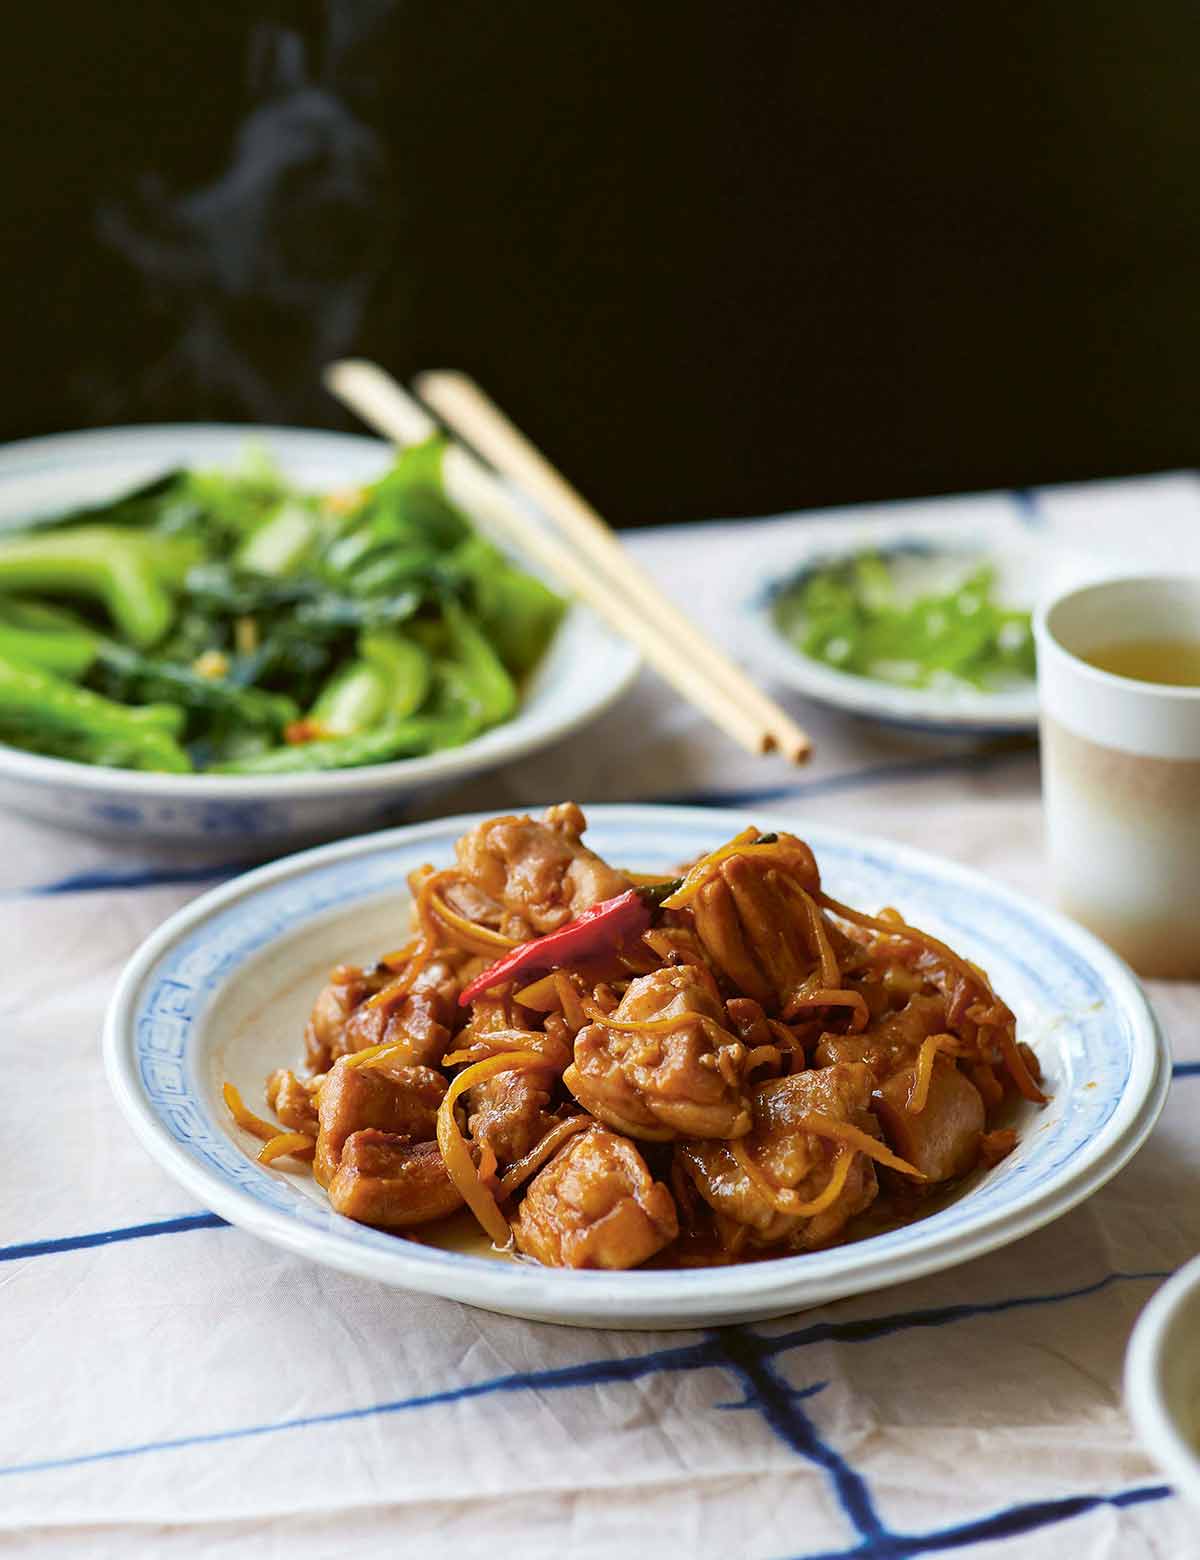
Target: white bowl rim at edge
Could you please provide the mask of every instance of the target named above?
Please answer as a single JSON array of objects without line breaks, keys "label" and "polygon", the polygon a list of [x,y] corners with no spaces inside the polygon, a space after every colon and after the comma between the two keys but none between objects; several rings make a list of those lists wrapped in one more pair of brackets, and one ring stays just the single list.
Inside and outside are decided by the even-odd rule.
[{"label": "white bowl rim at edge", "polygon": [[[916,1252],[892,1259],[885,1272],[872,1271],[871,1241],[838,1248],[840,1267],[823,1281],[805,1283],[802,1256],[724,1269],[668,1270],[618,1274],[553,1271],[555,1321],[586,1322],[611,1309],[616,1326],[622,1309],[637,1313],[637,1325],[702,1325],[707,1318],[771,1314],[913,1279],[986,1253],[1030,1233],[1072,1208],[1110,1179],[1142,1144],[1162,1109],[1171,1077],[1168,1044],[1137,981],[1113,953],[1068,919],[969,868],[914,848],[823,826],[825,840],[878,849],[903,862],[955,876],[961,884],[978,885],[1027,914],[1032,909],[1100,967],[1134,1026],[1133,1052],[1126,1094],[1079,1164],[1011,1210],[997,1209],[980,1229],[927,1233]],[[395,1275],[395,1257],[301,1226],[284,1212],[267,1207],[204,1167],[168,1133],[143,1095],[132,1050],[132,1018],[143,981],[174,944],[212,915],[256,891],[309,870],[451,830],[460,831],[491,814],[483,813],[395,829],[306,850],[255,870],[194,900],[160,926],[131,958],[114,993],[106,1019],[103,1042],[106,1071],[122,1112],[150,1154],[206,1206],[262,1238],[345,1271],[429,1293],[447,1294],[446,1268],[412,1266],[401,1281]],[[739,827],[747,816],[742,810],[604,805],[586,809],[594,822],[666,813],[681,824],[702,820],[716,832],[728,824]],[[456,1268],[486,1309],[520,1309],[505,1279],[507,1264],[456,1256]],[[797,827],[796,817],[768,817],[766,810],[756,820],[768,827]]]},{"label": "white bowl rim at edge", "polygon": [[1200,1293],[1200,1255],[1183,1264],[1159,1289],[1141,1312],[1132,1332],[1126,1354],[1124,1375],[1125,1397],[1130,1418],[1146,1452],[1176,1486],[1193,1504],[1200,1504],[1200,1449],[1185,1437],[1168,1405],[1162,1377],[1170,1362],[1165,1352],[1169,1337],[1183,1310]]}]

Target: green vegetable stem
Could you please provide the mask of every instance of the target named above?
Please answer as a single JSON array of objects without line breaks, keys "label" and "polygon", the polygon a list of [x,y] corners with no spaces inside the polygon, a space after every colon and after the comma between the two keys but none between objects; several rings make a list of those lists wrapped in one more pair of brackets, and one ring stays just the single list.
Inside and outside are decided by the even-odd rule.
[{"label": "green vegetable stem", "polygon": [[497,548],[481,536],[473,535],[459,545],[450,556],[449,566],[467,582],[472,607],[482,628],[511,674],[520,677],[530,671],[544,653],[563,615],[566,603],[539,579],[510,563]]},{"label": "green vegetable stem", "polygon": [[364,631],[358,638],[358,658],[343,665],[326,684],[309,712],[313,724],[331,736],[347,736],[367,729],[383,719],[402,719],[415,713],[423,703],[430,685],[430,660],[422,647],[392,631]]},{"label": "green vegetable stem", "polygon": [[382,763],[431,752],[436,749],[454,745],[459,728],[451,719],[434,716],[416,716],[403,720],[389,720],[367,731],[347,736],[311,741],[283,747],[214,765],[214,772],[234,774],[275,775],[308,773]]},{"label": "green vegetable stem", "polygon": [[220,715],[253,727],[265,727],[277,732],[300,714],[296,703],[285,695],[272,693],[258,688],[240,686],[222,678],[204,676],[182,664],[146,656],[109,641],[100,641],[97,657],[97,680],[103,684],[106,692],[149,701],[161,700],[176,701],[193,712]]},{"label": "green vegetable stem", "polygon": [[188,756],[175,739],[184,722],[183,712],[175,706],[162,704],[133,707],[120,705],[31,664],[0,656],[0,736],[19,745],[91,763],[182,773],[192,769]]},{"label": "green vegetable stem", "polygon": [[0,596],[0,655],[39,667],[72,680],[82,677],[94,660],[98,640],[94,633],[69,615],[41,605]]},{"label": "green vegetable stem", "polygon": [[464,685],[478,705],[483,727],[489,727],[505,720],[514,712],[517,704],[517,693],[513,681],[493,647],[460,604],[449,598],[442,606],[452,658],[457,665]]},{"label": "green vegetable stem", "polygon": [[280,578],[290,575],[300,567],[317,542],[320,532],[319,520],[312,509],[294,500],[287,500],[256,527],[237,548],[232,559],[235,568],[254,574]]},{"label": "green vegetable stem", "polygon": [[174,615],[172,592],[182,585],[187,569],[200,556],[196,544],[182,539],[98,525],[20,534],[0,538],[0,592],[43,592],[89,598],[103,605],[121,632],[139,647],[150,647],[164,636]]}]

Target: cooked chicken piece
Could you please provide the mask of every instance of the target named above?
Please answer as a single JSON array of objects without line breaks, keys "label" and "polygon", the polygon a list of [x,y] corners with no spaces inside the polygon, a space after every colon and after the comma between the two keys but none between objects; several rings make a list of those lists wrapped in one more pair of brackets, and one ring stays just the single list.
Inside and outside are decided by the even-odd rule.
[{"label": "cooked chicken piece", "polygon": [[1018,1133],[1010,1127],[991,1131],[983,1134],[979,1143],[979,1161],[986,1169],[992,1169],[1017,1148]]},{"label": "cooked chicken piece", "polygon": [[319,1123],[316,1103],[312,1092],[288,1069],[279,1069],[268,1077],[266,1089],[267,1102],[284,1128],[316,1137]]},{"label": "cooked chicken piece", "polygon": [[891,1148],[923,1173],[931,1183],[959,1177],[974,1167],[978,1159],[985,1118],[984,1104],[978,1089],[951,1060],[940,1056],[935,1059],[927,1098],[920,1112],[911,1111],[908,1104],[916,1079],[915,1067],[894,1071],[876,1091],[872,1105]]},{"label": "cooked chicken piece", "polygon": [[451,949],[432,958],[416,977],[410,992],[393,1004],[386,1002],[374,1007],[366,1000],[396,978],[398,971],[359,971],[347,966],[340,967],[317,998],[306,1034],[306,1058],[310,1067],[325,1071],[336,1058],[379,1044],[404,1044],[404,1060],[414,1065],[437,1066],[450,1045],[454,1030],[465,1015],[457,1006],[470,956]]},{"label": "cooked chicken piece", "polygon": [[[725,1027],[722,1004],[708,972],[691,965],[660,969],[632,981],[610,1020],[590,1024],[576,1035],[573,1065],[562,1075],[565,1084],[588,1111],[617,1129],[637,1138],[667,1140],[678,1137],[734,1138],[750,1130],[751,1118],[743,1077],[747,1050]],[[622,1029],[622,1023],[661,1025],[687,1015],[691,1018],[665,1030]]]},{"label": "cooked chicken piece", "polygon": [[[673,965],[692,963],[709,967],[704,947],[696,933],[690,917],[685,910],[676,916],[668,912],[667,919],[644,934],[643,940],[647,947],[658,956],[662,963]],[[687,915],[686,925],[681,919]]]},{"label": "cooked chicken piece", "polygon": [[[450,908],[469,921],[498,930],[505,918],[504,907],[467,878],[457,878],[446,883],[440,890],[441,896]],[[435,869],[427,866],[410,875],[408,880],[415,899],[424,878]]]},{"label": "cooked chicken piece", "polygon": [[[499,923],[506,935],[523,938],[553,930],[596,903],[624,892],[633,885],[624,874],[612,868],[580,842],[587,821],[573,802],[551,807],[540,823],[527,816],[505,816],[482,823],[459,840],[455,852],[465,883],[500,909]],[[463,904],[459,891],[455,890],[456,903]],[[476,916],[482,914],[480,902],[476,904]]]},{"label": "cooked chicken piece", "polygon": [[597,1125],[572,1136],[530,1184],[512,1227],[517,1248],[544,1264],[580,1268],[626,1269],[639,1265],[674,1240],[679,1232],[676,1211],[669,1189],[653,1180],[635,1144]]},{"label": "cooked chicken piece", "polygon": [[863,1062],[870,1067],[880,1083],[896,1070],[912,1064],[924,1040],[947,1029],[945,1000],[939,995],[915,994],[900,1010],[889,1015],[879,1023],[859,1033],[844,1035],[828,1033],[822,1035],[813,1056],[814,1065],[819,1068],[842,1062]]},{"label": "cooked chicken piece", "polygon": [[[805,1130],[804,1117],[816,1112],[875,1134],[875,1122],[868,1109],[874,1077],[862,1064],[842,1064],[825,1069],[803,1072],[758,1086],[753,1092],[754,1128],[740,1143],[765,1181],[785,1192],[794,1191],[803,1202],[813,1201],[828,1187],[838,1156],[849,1151],[844,1143]],[[702,1197],[722,1217],[747,1228],[749,1241],[756,1245],[786,1244],[797,1250],[812,1249],[832,1242],[852,1217],[869,1207],[879,1189],[872,1160],[855,1151],[843,1186],[831,1206],[811,1217],[780,1211],[740,1164],[728,1144],[710,1141],[681,1142],[675,1150]]]},{"label": "cooked chicken piece", "polygon": [[462,973],[465,958],[460,952],[447,950],[431,959],[415,978],[410,991],[393,1007],[385,1001],[376,1007],[362,1006],[352,1015],[346,1027],[344,1043],[348,1051],[356,1051],[377,1044],[403,1044],[405,1060],[416,1065],[437,1066],[448,1049],[456,1027],[465,1015],[457,1006],[458,995],[464,983]]},{"label": "cooked chicken piece", "polygon": [[696,931],[710,961],[740,991],[774,1012],[785,1011],[819,963],[815,934],[795,892],[796,885],[811,894],[820,884],[810,849],[796,837],[784,834],[778,838],[784,859],[739,855],[728,856],[691,902]]},{"label": "cooked chicken piece", "polygon": [[803,1070],[807,1067],[806,1044],[799,1030],[776,1021],[773,1028],[761,1006],[751,998],[731,997],[725,1003],[726,1014],[732,1029],[750,1052],[762,1047],[773,1047],[779,1054],[781,1063],[777,1066],[762,1058],[746,1074],[759,1073],[755,1081],[761,1082],[767,1074],[759,1070],[765,1066],[769,1072],[786,1073],[795,1070]]},{"label": "cooked chicken piece", "polygon": [[1024,1062],[1027,1070],[1036,1084],[1041,1085],[1043,1078],[1041,1064],[1036,1054],[1030,1046],[1023,1042],[1017,1042],[1016,1048]]},{"label": "cooked chicken piece", "polygon": [[963,1174],[975,1164],[986,1111],[980,1091],[949,1057],[936,1058],[927,1100],[920,1113],[908,1108],[916,1082],[918,1053],[924,1040],[947,1030],[946,999],[941,995],[917,994],[901,1009],[859,1035],[823,1035],[813,1056],[818,1068],[838,1062],[865,1062],[875,1078],[872,1106],[892,1150],[916,1166],[933,1183]]},{"label": "cooked chicken piece", "polygon": [[323,1186],[329,1186],[339,1165],[344,1144],[351,1135],[363,1129],[378,1129],[387,1133],[402,1133],[418,1141],[435,1137],[437,1111],[447,1087],[446,1078],[432,1068],[408,1065],[396,1058],[382,1058],[367,1065],[354,1065],[344,1058],[335,1063],[321,1089],[319,1101],[319,1125],[313,1169],[316,1181]]},{"label": "cooked chicken piece", "polygon": [[347,1021],[362,1002],[381,988],[391,977],[388,971],[378,966],[369,972],[352,965],[338,965],[331,973],[328,984],[321,990],[314,1004],[305,1033],[306,1063],[311,1071],[326,1071],[333,1059],[347,1050],[343,1038]]},{"label": "cooked chicken piece", "polygon": [[467,1091],[468,1134],[479,1147],[490,1146],[500,1165],[508,1165],[521,1158],[535,1146],[556,1121],[548,1112],[554,1074],[549,1070],[519,1071],[513,1070],[483,1081]]},{"label": "cooked chicken piece", "polygon": [[729,999],[725,1005],[727,1020],[739,1039],[749,1048],[778,1043],[768,1024],[761,1005],[750,998],[735,997]]},{"label": "cooked chicken piece", "polygon": [[344,1144],[338,1169],[328,1187],[330,1202],[337,1212],[360,1223],[395,1229],[417,1226],[445,1217],[460,1208],[462,1199],[448,1176],[437,1142],[414,1142],[405,1135],[368,1128],[353,1133]]}]

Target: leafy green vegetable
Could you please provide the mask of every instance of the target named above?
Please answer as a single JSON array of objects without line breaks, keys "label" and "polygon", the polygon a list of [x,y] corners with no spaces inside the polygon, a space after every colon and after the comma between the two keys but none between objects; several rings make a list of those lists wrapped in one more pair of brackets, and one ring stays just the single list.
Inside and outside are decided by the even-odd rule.
[{"label": "leafy green vegetable", "polygon": [[411,579],[430,578],[446,552],[471,534],[468,522],[443,495],[440,474],[444,442],[438,437],[403,451],[392,470],[365,492],[362,504],[345,517],[326,548],[322,562],[326,579],[358,595],[390,590]]},{"label": "leafy green vegetable", "polygon": [[398,720],[413,714],[422,706],[430,685],[431,671],[428,654],[418,645],[392,632],[377,630],[360,634],[357,659],[342,664],[322,690],[310,711],[309,719],[321,733],[331,736],[350,736],[384,720]]},{"label": "leafy green vegetable", "polygon": [[155,644],[167,632],[173,616],[172,592],[181,586],[189,565],[196,560],[196,549],[188,542],[96,524],[23,535],[15,534],[0,538],[0,591],[34,592],[90,598],[102,604],[120,631],[134,644],[144,647]]},{"label": "leafy green vegetable", "polygon": [[188,666],[148,656],[107,641],[101,643],[97,657],[97,681],[110,696],[137,701],[173,700],[191,711],[220,715],[252,727],[266,727],[277,732],[300,714],[296,703],[286,696],[236,684],[219,675],[207,676]]},{"label": "leafy green vegetable", "polygon": [[230,539],[246,536],[290,495],[289,489],[263,447],[250,445],[238,468],[231,472],[215,470],[185,472],[176,492],[178,499],[190,501],[206,532],[211,537],[214,527],[228,545]]},{"label": "leafy green vegetable", "polygon": [[183,724],[183,712],[175,706],[159,704],[133,708],[108,700],[28,663],[0,656],[0,739],[35,751],[91,763],[183,773],[192,767],[187,755],[175,739]]},{"label": "leafy green vegetable", "polygon": [[428,753],[437,749],[459,745],[461,728],[447,718],[415,716],[405,720],[387,721],[367,731],[348,736],[298,744],[212,765],[217,772],[260,775],[304,773],[381,763]]},{"label": "leafy green vegetable", "polygon": [[98,637],[88,626],[70,614],[32,602],[0,596],[0,655],[33,665],[73,680],[81,678],[95,658]]},{"label": "leafy green vegetable", "polygon": [[776,625],[803,653],[845,672],[916,688],[958,682],[988,691],[1036,675],[1034,645],[1029,614],[1002,607],[994,598],[994,569],[980,565],[948,591],[906,599],[897,586],[895,568],[876,553],[864,553],[806,574],[777,598],[773,608]]},{"label": "leafy green vegetable", "polygon": [[470,701],[477,705],[483,726],[488,727],[502,722],[513,713],[517,702],[516,688],[502,661],[486,637],[464,609],[454,600],[446,600],[443,611],[451,654],[451,664],[456,667],[459,686]]},{"label": "leafy green vegetable", "polygon": [[286,497],[282,503],[255,526],[238,546],[234,556],[234,567],[247,572],[272,577],[285,577],[295,572],[312,552],[321,534],[318,519],[312,508]]},{"label": "leafy green vegetable", "polygon": [[[0,658],[10,670],[7,702],[0,696],[0,739],[82,761],[179,770],[194,767],[241,773],[289,773],[377,762],[457,745],[514,714],[519,699],[516,680],[535,666],[561,618],[564,602],[474,533],[441,489],[443,439],[407,449],[376,483],[323,498],[292,492],[262,452],[231,472],[172,470],[111,501],[33,523],[26,531],[0,536]],[[72,613],[54,603],[69,597]]]},{"label": "leafy green vegetable", "polygon": [[529,672],[542,656],[562,618],[565,603],[540,580],[511,564],[496,547],[482,537],[474,534],[461,543],[450,556],[449,565],[466,588],[467,595],[482,628],[510,672],[519,677]]}]

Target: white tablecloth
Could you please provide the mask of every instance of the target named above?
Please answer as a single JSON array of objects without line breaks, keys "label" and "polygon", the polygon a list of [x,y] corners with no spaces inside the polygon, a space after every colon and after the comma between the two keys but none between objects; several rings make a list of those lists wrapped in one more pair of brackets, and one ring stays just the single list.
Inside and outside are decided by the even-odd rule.
[{"label": "white tablecloth", "polygon": [[[232,868],[165,850],[130,850],[0,815],[5,1168],[0,1189],[0,1544],[42,1556],[249,1556],[290,1560],[347,1553],[609,1557],[615,1545],[662,1560],[700,1556],[1177,1557],[1198,1552],[1196,1525],[1136,1446],[1121,1406],[1120,1367],[1130,1326],[1160,1280],[1199,1248],[1200,987],[1157,984],[1151,993],[1175,1047],[1177,1082],[1159,1128],[1138,1158],[1094,1199],[1050,1228],[964,1268],[781,1321],[709,1334],[630,1334],[555,1329],[406,1295],[305,1263],[222,1223],[161,1173],[131,1137],[107,1092],[98,1051],[102,1013],[122,963],[165,916]],[[1038,898],[1045,897],[1036,752],[1031,745],[916,737],[803,706],[818,752],[806,771],[740,756],[645,676],[632,694],[580,738],[437,798],[436,811],[505,810],[558,799],[762,802],[795,817],[883,835],[961,859]],[[1178,562],[1183,547],[1199,562],[1200,483],[1186,475],[1042,493],[895,506],[897,523],[1030,525],[1083,543]],[[717,630],[728,628],[722,594],[733,568],[823,519],[797,518],[641,533],[632,543],[671,588]]]}]

